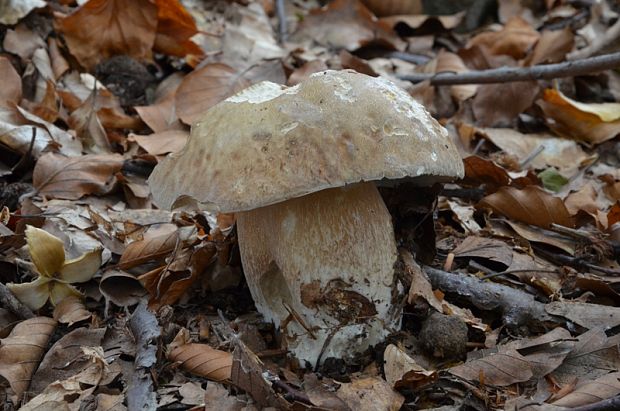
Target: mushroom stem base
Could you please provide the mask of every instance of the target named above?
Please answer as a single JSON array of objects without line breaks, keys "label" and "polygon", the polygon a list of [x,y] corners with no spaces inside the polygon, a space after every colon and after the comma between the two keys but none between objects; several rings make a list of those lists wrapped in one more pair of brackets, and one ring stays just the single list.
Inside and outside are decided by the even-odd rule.
[{"label": "mushroom stem base", "polygon": [[394,270],[397,254],[391,217],[374,183],[359,183],[353,185],[325,190],[255,210],[239,213],[237,222],[241,255],[247,281],[257,307],[267,320],[280,327],[288,348],[299,360],[308,362],[312,365],[329,357],[348,359],[381,341],[400,324],[399,302],[403,292],[395,280]]}]

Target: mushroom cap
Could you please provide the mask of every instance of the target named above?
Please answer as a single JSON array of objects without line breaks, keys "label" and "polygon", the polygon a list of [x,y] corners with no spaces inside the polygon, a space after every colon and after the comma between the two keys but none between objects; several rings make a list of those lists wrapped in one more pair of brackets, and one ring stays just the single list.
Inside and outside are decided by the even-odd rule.
[{"label": "mushroom cap", "polygon": [[269,82],[258,83],[213,106],[192,128],[190,139],[182,151],[169,156],[156,166],[148,181],[156,204],[162,208],[169,208],[196,200],[202,208],[225,212],[246,211],[329,188],[365,181],[424,177],[426,182],[447,181],[464,176],[463,163],[446,130],[418,103],[406,92],[388,80],[372,77],[349,70],[337,71],[329,70],[314,74],[298,85],[289,87]]}]

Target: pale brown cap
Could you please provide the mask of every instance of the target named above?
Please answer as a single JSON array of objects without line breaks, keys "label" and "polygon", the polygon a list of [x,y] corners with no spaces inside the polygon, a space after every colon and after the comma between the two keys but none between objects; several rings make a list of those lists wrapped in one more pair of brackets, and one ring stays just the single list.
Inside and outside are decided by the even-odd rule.
[{"label": "pale brown cap", "polygon": [[447,181],[464,176],[463,163],[446,130],[418,103],[406,92],[389,81],[350,71],[329,71],[314,74],[305,81],[291,88],[269,82],[263,82],[250,87],[212,107],[198,123],[194,124],[189,141],[182,151],[166,158],[155,168],[149,180],[154,201],[160,208],[171,208],[191,196],[205,209],[228,212],[249,210],[325,189],[363,181],[429,176],[431,181]]}]

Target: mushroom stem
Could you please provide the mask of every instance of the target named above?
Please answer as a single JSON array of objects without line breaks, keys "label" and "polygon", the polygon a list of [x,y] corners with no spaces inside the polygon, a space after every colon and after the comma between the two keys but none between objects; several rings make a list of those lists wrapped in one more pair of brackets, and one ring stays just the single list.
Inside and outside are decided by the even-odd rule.
[{"label": "mushroom stem", "polygon": [[257,307],[267,320],[281,328],[289,349],[300,360],[308,361],[311,365],[330,357],[349,358],[382,341],[400,322],[400,313],[395,302],[402,292],[397,286],[394,271],[397,253],[391,217],[374,183],[358,183],[348,186],[329,189],[253,210],[239,213],[237,222],[240,250],[247,281]]}]

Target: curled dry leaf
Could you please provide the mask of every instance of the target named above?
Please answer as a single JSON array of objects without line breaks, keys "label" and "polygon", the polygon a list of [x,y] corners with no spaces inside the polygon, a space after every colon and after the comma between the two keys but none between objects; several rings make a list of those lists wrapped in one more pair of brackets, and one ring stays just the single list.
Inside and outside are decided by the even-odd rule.
[{"label": "curled dry leaf", "polygon": [[461,182],[466,185],[477,186],[484,184],[488,191],[494,191],[501,187],[510,185],[511,179],[506,170],[496,164],[492,161],[476,156],[469,156],[463,160],[465,168],[465,175]]},{"label": "curled dry leaf", "polygon": [[115,55],[127,55],[140,60],[151,59],[151,49],[155,42],[157,23],[157,6],[148,0],[123,1],[119,0],[89,0],[68,16],[57,20],[57,29],[62,33],[72,55],[87,69],[91,69],[100,62]]},{"label": "curled dry leaf", "polygon": [[[437,56],[436,60],[435,73],[448,72],[461,73],[469,71],[461,58],[456,53],[447,52],[442,49]],[[455,85],[450,87],[452,97],[458,101],[463,101],[474,96],[477,92],[478,86],[474,84],[467,85]]]},{"label": "curled dry leaf", "polygon": [[136,277],[130,274],[120,270],[108,270],[103,275],[100,282],[99,287],[101,294],[108,300],[121,307],[126,307],[138,304],[147,292]]},{"label": "curled dry leaf", "polygon": [[405,387],[415,390],[419,386],[424,385],[433,381],[437,378],[437,372],[426,370],[421,366],[412,358],[400,348],[390,343],[386,348],[384,352],[384,368],[386,380],[394,388]]},{"label": "curled dry leaf", "polygon": [[56,321],[50,318],[44,317],[37,317],[23,321],[16,325],[7,338],[0,339],[0,375],[8,381],[14,394],[14,402],[24,393],[30,383],[31,378],[46,350],[48,341],[56,326]]},{"label": "curled dry leaf", "polygon": [[613,138],[620,133],[620,103],[613,103],[587,104],[574,101],[555,89],[546,89],[543,94],[543,98],[537,102],[547,118],[547,123],[550,128],[559,135],[594,144],[598,144]]},{"label": "curled dry leaf", "polygon": [[218,63],[212,63],[192,72],[185,77],[177,89],[175,101],[177,115],[181,120],[187,124],[191,124],[199,120],[208,109],[219,102],[248,86],[249,82],[236,70],[226,64]]},{"label": "curled dry leaf", "polygon": [[556,401],[552,402],[554,406],[573,408],[583,406],[597,402],[603,399],[608,399],[620,394],[620,372],[616,371],[608,374],[579,386],[572,392]]},{"label": "curled dry leaf", "polygon": [[170,361],[179,362],[182,369],[193,374],[198,375],[216,381],[222,381],[229,380],[231,376],[232,363],[233,358],[231,353],[214,349],[205,344],[190,343],[174,347],[167,356]]},{"label": "curled dry leaf", "polygon": [[7,25],[14,25],[33,10],[37,8],[47,7],[45,0],[9,0],[7,1],[3,1],[2,6],[0,9],[0,24]]},{"label": "curled dry leaf", "polygon": [[176,246],[184,245],[189,240],[194,238],[195,232],[194,227],[185,227],[178,229],[174,224],[166,224],[154,229],[149,230],[144,236],[142,240],[135,241],[129,244],[122,255],[118,265],[123,269],[131,268],[152,260],[157,260],[162,259],[174,250]]},{"label": "curled dry leaf", "polygon": [[81,298],[71,295],[66,297],[56,305],[53,315],[54,319],[60,323],[71,326],[75,323],[89,319],[92,317],[92,313],[87,310]]},{"label": "curled dry leaf", "polygon": [[548,228],[554,223],[568,227],[573,227],[574,223],[562,200],[535,186],[528,186],[521,190],[511,187],[502,187],[497,192],[485,197],[478,203],[478,207],[483,207],[488,208],[499,214],[518,221],[544,228]]},{"label": "curled dry leaf", "polygon": [[123,157],[118,154],[96,155],[85,155],[78,157],[67,157],[52,153],[47,153],[41,157],[35,166],[33,174],[33,184],[40,194],[51,197],[74,200],[86,195],[95,194],[101,195],[109,193],[113,188],[116,181],[113,175],[121,170],[123,163]]},{"label": "curled dry leaf", "polygon": [[381,378],[376,377],[355,378],[349,383],[342,384],[335,395],[342,400],[348,406],[350,410],[368,410],[372,409],[394,411],[400,410],[405,400],[404,396],[393,389],[386,381]]},{"label": "curled dry leaf", "polygon": [[473,236],[469,236],[457,247],[452,251],[455,257],[466,258],[479,258],[502,264],[507,267],[511,265],[513,258],[513,253],[511,247],[506,244],[505,242],[489,238]]},{"label": "curled dry leaf", "polygon": [[509,83],[489,84],[479,85],[476,95],[473,100],[473,111],[479,125],[494,127],[511,125],[515,118],[531,106],[532,106],[539,91],[539,87],[537,82],[507,82]]}]

